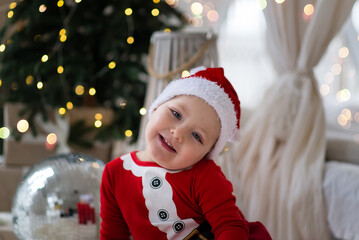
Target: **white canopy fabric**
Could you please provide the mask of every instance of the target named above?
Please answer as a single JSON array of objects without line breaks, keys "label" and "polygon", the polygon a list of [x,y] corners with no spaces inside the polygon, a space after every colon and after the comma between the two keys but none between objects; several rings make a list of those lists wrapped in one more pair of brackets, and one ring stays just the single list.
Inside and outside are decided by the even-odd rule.
[{"label": "white canopy fabric", "polygon": [[323,0],[311,1],[314,7],[314,14],[310,17],[305,16],[303,12],[304,6],[309,2],[290,0],[279,4],[274,1],[268,1],[264,12],[267,23],[268,37],[268,46],[278,77],[243,130],[241,139],[232,146],[231,150],[222,155],[218,161],[234,185],[239,206],[249,221],[261,220],[268,229],[273,239],[286,240],[329,239],[330,235],[327,223],[324,197],[322,189],[326,141],[325,136],[325,125],[324,110],[313,69],[325,52],[328,45],[348,17],[355,0]]}]

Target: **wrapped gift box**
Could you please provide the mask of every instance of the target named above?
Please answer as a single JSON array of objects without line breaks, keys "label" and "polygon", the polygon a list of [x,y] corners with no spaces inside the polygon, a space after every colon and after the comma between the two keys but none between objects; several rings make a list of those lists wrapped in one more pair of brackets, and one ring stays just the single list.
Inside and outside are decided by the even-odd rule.
[{"label": "wrapped gift box", "polygon": [[9,212],[11,211],[12,201],[17,189],[18,185],[21,181],[28,168],[24,167],[9,167],[2,164],[1,166],[0,164],[0,212]]},{"label": "wrapped gift box", "polygon": [[[55,148],[49,148],[46,144],[46,137],[50,132],[44,126],[50,122],[56,122],[55,118],[56,112],[53,108],[47,111],[48,118],[48,122],[43,122],[39,117],[35,123],[38,135],[34,137],[30,131],[23,134],[21,140],[15,140],[12,136],[4,140],[4,163],[8,166],[31,166],[57,153]],[[67,114],[67,120],[70,125],[82,120],[88,126],[93,126],[95,120],[95,115],[99,112],[102,116],[102,124],[105,125],[110,124],[113,120],[114,115],[112,109],[98,108],[93,108],[85,107],[71,110]],[[17,103],[6,103],[4,106],[4,125],[12,131],[16,131],[18,121],[27,118],[27,116],[19,116],[19,113],[27,106]],[[94,142],[92,148],[86,148],[74,146],[71,146],[71,151],[84,153],[100,159],[106,162],[110,160],[111,156],[111,143]],[[95,133],[93,130],[88,135],[84,136],[88,139],[92,139]]]}]

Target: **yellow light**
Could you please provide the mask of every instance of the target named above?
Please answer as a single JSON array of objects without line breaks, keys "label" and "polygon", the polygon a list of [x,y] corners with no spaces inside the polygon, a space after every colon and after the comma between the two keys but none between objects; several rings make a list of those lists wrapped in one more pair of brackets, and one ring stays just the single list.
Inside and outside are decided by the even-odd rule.
[{"label": "yellow light", "polygon": [[190,72],[186,70],[184,70],[181,75],[183,77],[181,78],[189,77],[190,76]]},{"label": "yellow light", "polygon": [[147,111],[146,108],[141,108],[139,111],[139,112],[142,116],[146,115]]},{"label": "yellow light", "polygon": [[116,67],[116,63],[113,61],[109,63],[108,66],[110,69],[114,69]]},{"label": "yellow light", "polygon": [[90,88],[89,90],[89,94],[92,96],[94,96],[96,93],[96,89],[94,88]]},{"label": "yellow light", "polygon": [[61,29],[59,32],[60,37],[61,36],[66,34],[66,29],[62,28],[64,29]]},{"label": "yellow light", "polygon": [[7,15],[8,18],[12,18],[14,14],[15,13],[11,10],[10,10]]},{"label": "yellow light", "polygon": [[73,106],[72,102],[67,102],[66,106],[68,110],[72,110],[73,108]]},{"label": "yellow light", "polygon": [[304,14],[308,16],[311,16],[314,12],[314,6],[311,4],[307,4],[306,6],[305,4],[304,10]]},{"label": "yellow light", "polygon": [[31,85],[32,84],[34,80],[33,76],[29,75],[26,77],[26,83],[27,85]]},{"label": "yellow light", "polygon": [[0,52],[4,52],[6,48],[5,44],[1,44],[0,47]]},{"label": "yellow light", "polygon": [[61,74],[65,71],[64,70],[63,66],[58,66],[57,71],[60,75]]},{"label": "yellow light", "polygon": [[79,94],[79,96],[84,94],[84,87],[82,85],[78,85],[77,87],[76,85],[75,92],[78,96]]},{"label": "yellow light", "polygon": [[100,120],[96,120],[94,124],[94,125],[96,128],[100,128],[102,126],[102,122]]},{"label": "yellow light", "polygon": [[2,80],[0,78],[0,88],[2,85]]},{"label": "yellow light", "polygon": [[342,126],[343,126],[347,125],[348,121],[348,119],[345,115],[341,114],[340,114],[337,119],[338,124]]},{"label": "yellow light", "polygon": [[45,4],[42,4],[39,8],[39,12],[43,13],[44,12],[45,12],[47,8]]},{"label": "yellow light", "polygon": [[84,161],[84,159],[80,157],[79,158],[78,160],[82,162]]},{"label": "yellow light", "polygon": [[7,127],[4,127],[0,128],[0,138],[5,139],[7,139],[10,135],[10,131]]},{"label": "yellow light", "polygon": [[153,0],[154,3],[157,4],[161,1],[159,0]]},{"label": "yellow light", "polygon": [[66,109],[62,107],[61,109],[60,107],[58,111],[60,115],[64,115],[66,113]]},{"label": "yellow light", "polygon": [[37,83],[37,87],[38,89],[42,89],[43,87],[43,83],[41,81]]},{"label": "yellow light", "polygon": [[131,130],[126,130],[125,133],[126,138],[127,137],[131,137],[133,133],[132,132]]},{"label": "yellow light", "polygon": [[57,141],[57,137],[55,133],[51,133],[47,135],[47,143],[51,145],[55,144]]},{"label": "yellow light", "polygon": [[341,114],[345,115],[349,120],[352,120],[352,114],[350,110],[346,108],[344,108],[341,112]]},{"label": "yellow light", "polygon": [[17,124],[17,130],[21,133],[25,133],[29,128],[29,124],[27,120],[24,119],[20,120]]},{"label": "yellow light", "polygon": [[130,16],[133,12],[131,8],[127,8],[126,10],[125,8],[125,14],[128,16]]},{"label": "yellow light", "polygon": [[193,2],[195,3],[192,3],[191,8],[192,13],[195,15],[201,15],[203,11],[203,7],[201,3],[197,2]]},{"label": "yellow light", "polygon": [[46,54],[42,56],[41,61],[43,62],[47,62],[48,60],[48,54],[47,56]]},{"label": "yellow light", "polygon": [[9,7],[10,9],[14,9],[17,5],[17,3],[15,2],[11,2],[13,3],[10,3]]},{"label": "yellow light", "polygon": [[276,3],[281,4],[285,2],[285,0],[275,0]]},{"label": "yellow light", "polygon": [[103,116],[101,113],[96,113],[95,115],[95,119],[98,120],[102,120]]},{"label": "yellow light", "polygon": [[159,15],[159,11],[156,7],[155,9],[152,9],[151,14],[154,16],[158,16]]},{"label": "yellow light", "polygon": [[67,40],[67,36],[66,35],[62,35],[61,37],[60,35],[60,40],[61,42],[65,42]]},{"label": "yellow light", "polygon": [[63,0],[59,0],[57,3],[57,4],[58,7],[62,7],[64,5],[64,1]]},{"label": "yellow light", "polygon": [[79,3],[83,0],[75,0],[76,3]]},{"label": "yellow light", "polygon": [[131,36],[127,38],[127,43],[129,44],[133,44],[134,40],[135,39]]},{"label": "yellow light", "polygon": [[170,30],[172,29],[166,28],[165,27],[164,32],[168,32],[168,33],[172,31]]},{"label": "yellow light", "polygon": [[340,48],[338,52],[338,56],[341,58],[346,58],[349,54],[349,49],[347,47],[343,47],[341,48]]}]

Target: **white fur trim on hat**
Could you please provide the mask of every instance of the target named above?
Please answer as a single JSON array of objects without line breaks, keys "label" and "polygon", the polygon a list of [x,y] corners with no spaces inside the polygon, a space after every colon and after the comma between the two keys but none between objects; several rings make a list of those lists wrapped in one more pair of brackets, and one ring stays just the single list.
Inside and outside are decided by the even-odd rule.
[{"label": "white fur trim on hat", "polygon": [[200,77],[190,77],[186,78],[175,80],[168,84],[168,85],[152,104],[149,110],[149,117],[154,110],[163,103],[171,99],[176,96],[183,95],[191,95],[196,96],[202,99],[215,109],[221,122],[221,129],[219,137],[216,143],[208,156],[209,158],[214,159],[223,149],[226,143],[234,138],[238,133],[236,112],[235,111],[234,105],[229,97],[220,86],[213,82]]}]

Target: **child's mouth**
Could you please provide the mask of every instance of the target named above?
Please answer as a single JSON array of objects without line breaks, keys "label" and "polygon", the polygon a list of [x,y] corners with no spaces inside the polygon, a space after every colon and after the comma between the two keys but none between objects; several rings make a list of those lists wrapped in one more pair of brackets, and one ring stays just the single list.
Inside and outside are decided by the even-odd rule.
[{"label": "child's mouth", "polygon": [[165,148],[169,150],[169,151],[176,152],[176,151],[172,145],[161,135],[160,136],[161,141]]}]

